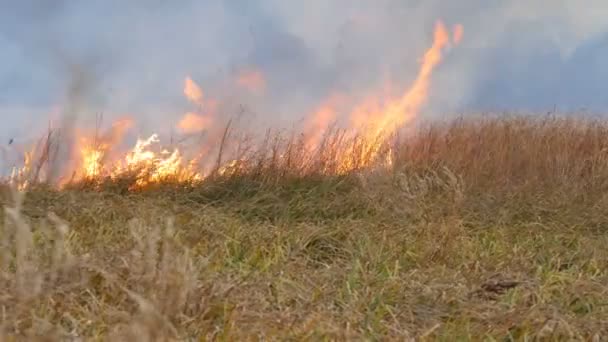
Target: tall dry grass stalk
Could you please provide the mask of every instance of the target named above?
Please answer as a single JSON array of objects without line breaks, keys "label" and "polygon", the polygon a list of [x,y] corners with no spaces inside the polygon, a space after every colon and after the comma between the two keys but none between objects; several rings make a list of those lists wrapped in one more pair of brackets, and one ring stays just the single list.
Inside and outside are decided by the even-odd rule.
[{"label": "tall dry grass stalk", "polygon": [[[46,218],[29,218],[22,213],[26,193],[10,186],[11,203],[4,207],[4,223],[0,228],[2,247],[0,266],[0,340],[82,340],[86,334],[87,338],[106,336],[117,341],[161,341],[183,339],[176,326],[197,325],[194,330],[211,335],[214,331],[204,324],[213,317],[205,314],[224,293],[220,284],[201,281],[205,264],[202,259],[195,259],[178,239],[172,220],[168,220],[163,228],[150,228],[137,219],[130,220],[131,246],[118,255],[102,253],[96,255],[86,254],[74,255],[72,245],[78,243],[77,238],[69,229],[69,224],[50,211]],[[94,327],[90,324],[100,321],[105,322]]]}]

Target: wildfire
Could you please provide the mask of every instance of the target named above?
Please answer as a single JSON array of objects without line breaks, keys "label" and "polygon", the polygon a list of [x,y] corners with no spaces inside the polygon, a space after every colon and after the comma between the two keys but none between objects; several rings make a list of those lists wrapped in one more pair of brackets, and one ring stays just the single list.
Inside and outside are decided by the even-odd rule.
[{"label": "wildfire", "polygon": [[397,127],[402,125],[412,120],[425,102],[428,96],[428,91],[430,83],[430,77],[434,68],[438,65],[441,60],[441,50],[449,43],[449,37],[445,27],[441,22],[438,22],[435,29],[434,42],[431,48],[425,53],[420,70],[411,88],[406,91],[401,98],[389,102],[384,109],[382,114],[380,120],[373,123],[374,128],[366,134],[370,141],[377,140],[379,135],[388,135]]},{"label": "wildfire", "polygon": [[161,150],[159,154],[149,149],[154,145],[159,143],[158,135],[154,134],[145,140],[139,139],[133,149],[127,154],[122,162],[114,169],[110,176],[115,179],[130,174],[135,174],[136,179],[135,183],[137,187],[143,187],[150,184],[166,181],[184,182],[189,181],[198,181],[203,177],[194,170],[194,160],[185,166],[183,159],[178,149],[175,149],[171,152],[165,149]]},{"label": "wildfire", "polygon": [[[211,126],[212,122],[211,116],[215,109],[215,101],[207,101],[203,102],[203,92],[199,85],[193,81],[190,77],[186,77],[184,87],[184,95],[194,104],[198,105],[197,112],[187,112],[177,124],[176,127],[181,133],[190,134],[201,132],[205,130]],[[205,114],[201,113],[206,110]]]},{"label": "wildfire", "polygon": [[14,186],[21,191],[27,189],[30,184],[30,175],[33,169],[33,152],[26,152],[24,155],[24,164],[21,168],[13,167],[11,173],[8,179],[8,183]]},{"label": "wildfire", "polygon": [[337,106],[345,100],[340,95],[333,95],[319,106],[305,126],[306,140],[306,145],[308,150],[312,150],[318,146],[322,142],[324,132],[332,122],[337,119]]},{"label": "wildfire", "polygon": [[185,162],[178,148],[171,151],[163,149],[156,153],[152,148],[160,143],[158,135],[154,134],[146,139],[138,139],[134,147],[119,160],[109,167],[104,167],[104,160],[107,155],[108,150],[106,146],[90,147],[83,147],[81,151],[81,163],[79,169],[81,174],[77,179],[84,179],[92,181],[108,178],[115,180],[123,178],[134,178],[134,183],[130,189],[141,188],[151,184],[160,183],[166,181],[181,182],[194,182],[202,180],[202,176],[196,171],[195,161]]},{"label": "wildfire", "polygon": [[[132,120],[126,119],[115,122],[109,132],[90,141],[85,133],[79,133],[80,139],[78,146],[79,156],[79,162],[76,168],[76,175],[75,180],[87,180],[92,181],[106,179],[134,178],[134,184],[131,188],[141,188],[151,184],[167,181],[178,182],[195,182],[201,180],[202,176],[196,169],[196,160],[186,161],[178,148],[173,148],[172,150],[156,148],[161,143],[158,134],[153,134],[146,139],[138,139],[134,147],[120,158],[120,153],[114,151],[114,158],[111,158],[112,150],[132,126]],[[212,123],[211,118],[189,111],[177,124],[178,129],[183,133],[195,133],[205,129]],[[188,76],[185,80],[184,93],[188,99],[202,107],[203,101],[203,93],[201,88]],[[108,160],[115,161],[108,165]]]},{"label": "wildfire", "polygon": [[100,149],[97,149],[85,147],[82,150],[82,157],[83,161],[82,164],[83,173],[84,173],[83,177],[87,179],[94,179],[102,174],[103,163],[104,151]]},{"label": "wildfire", "polygon": [[[376,163],[386,166],[392,165],[392,149],[386,144],[395,132],[415,119],[428,99],[432,73],[442,60],[444,51],[451,41],[455,45],[461,42],[464,32],[462,25],[455,25],[451,34],[440,20],[435,24],[433,42],[422,57],[418,72],[411,86],[396,96],[394,92],[385,92],[383,96],[369,96],[353,106],[345,95],[333,94],[320,104],[304,124],[304,149],[309,152],[318,150],[328,127],[340,119],[340,109],[350,106],[347,115],[349,124],[347,138],[351,139],[351,146],[341,145],[334,152],[336,166],[325,168],[321,172],[344,173]],[[205,179],[208,173],[201,172],[211,163],[199,163],[198,158],[190,159],[171,142],[171,148],[162,148],[158,134],[153,134],[146,139],[138,139],[134,146],[126,152],[117,151],[119,143],[133,124],[133,120],[125,119],[114,123],[106,134],[92,136],[86,132],[77,132],[78,140],[73,152],[77,160],[73,180],[87,180],[91,181],[127,179],[133,180],[131,189],[142,188],[164,182],[197,182]],[[215,101],[204,97],[203,89],[190,77],[184,79],[183,94],[197,109],[185,113],[175,126],[180,133],[188,135],[212,129],[217,130],[215,116]],[[263,91],[266,84],[264,75],[259,71],[250,69],[240,73],[235,81],[237,85],[253,92]],[[231,175],[245,169],[246,161],[238,158],[226,162],[217,161],[216,172],[220,175]],[[26,187],[30,179],[24,181],[25,173],[33,168],[32,154],[26,154],[23,168],[15,169],[9,179]],[[195,154],[202,158],[210,151],[210,146],[200,146]]]},{"label": "wildfire", "polygon": [[208,128],[211,124],[212,120],[209,116],[205,116],[191,112],[187,112],[177,125],[178,130],[182,133],[189,134],[201,132]]},{"label": "wildfire", "polygon": [[77,147],[80,157],[81,162],[77,169],[81,171],[78,179],[94,180],[104,175],[104,164],[111,148],[119,143],[123,138],[125,134],[134,124],[133,120],[126,118],[114,122],[109,131],[102,135],[95,134],[93,139],[90,139],[88,134],[84,132],[78,132],[79,141]]},{"label": "wildfire", "polygon": [[[364,130],[358,140],[361,142],[357,147],[355,156],[350,155],[343,159],[341,163],[340,172],[347,172],[356,167],[363,167],[375,162],[383,146],[394,132],[399,128],[412,121],[418,114],[422,106],[427,101],[432,72],[442,59],[442,51],[449,43],[449,34],[444,24],[438,20],[435,26],[433,45],[424,54],[418,74],[411,87],[405,91],[401,97],[394,99],[390,99],[382,105],[375,98],[355,109],[351,118],[363,126]],[[461,40],[463,32],[462,26],[457,25],[455,30],[454,37],[455,42]]]}]

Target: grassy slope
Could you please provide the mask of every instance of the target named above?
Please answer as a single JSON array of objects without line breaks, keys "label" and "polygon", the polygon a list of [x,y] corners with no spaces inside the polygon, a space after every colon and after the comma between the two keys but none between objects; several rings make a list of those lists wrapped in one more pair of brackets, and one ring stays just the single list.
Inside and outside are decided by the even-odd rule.
[{"label": "grassy slope", "polygon": [[[308,339],[398,339],[423,337],[442,340],[491,338],[520,340],[529,337],[591,339],[595,336],[608,337],[608,199],[608,124],[551,119],[535,120],[518,118],[501,120],[470,120],[431,128],[397,150],[394,170],[336,177],[260,178],[242,176],[190,189],[165,188],[141,193],[121,194],[113,189],[102,191],[67,190],[60,192],[38,189],[27,194],[20,213],[7,210],[1,227],[4,238],[0,300],[5,335],[22,336],[58,336],[163,338],[204,336],[232,340],[254,337]],[[7,193],[2,200],[8,208],[15,207],[15,199]],[[65,234],[60,233],[63,222],[71,229]]]}]

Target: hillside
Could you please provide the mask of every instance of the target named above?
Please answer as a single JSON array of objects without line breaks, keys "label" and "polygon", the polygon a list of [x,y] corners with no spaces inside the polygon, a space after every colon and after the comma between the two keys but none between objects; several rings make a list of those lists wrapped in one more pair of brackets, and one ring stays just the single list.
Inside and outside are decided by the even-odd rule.
[{"label": "hillside", "polygon": [[547,117],[469,118],[429,126],[392,148],[390,166],[344,172],[288,172],[286,163],[213,178],[195,185],[166,183],[132,192],[116,180],[99,186],[79,183],[61,190],[36,185],[23,194],[3,188],[1,277],[2,339],[93,338],[132,340],[193,339],[200,336],[222,340],[268,339],[318,340],[497,339],[591,339],[608,336],[608,196],[608,122]]}]

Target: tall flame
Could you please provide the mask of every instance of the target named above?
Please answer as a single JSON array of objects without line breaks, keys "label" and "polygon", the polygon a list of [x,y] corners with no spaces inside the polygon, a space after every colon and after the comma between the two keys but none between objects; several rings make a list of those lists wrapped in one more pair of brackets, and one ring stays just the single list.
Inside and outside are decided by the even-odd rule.
[{"label": "tall flame", "polygon": [[102,174],[103,164],[103,158],[105,154],[105,151],[99,148],[93,148],[86,146],[81,149],[82,159],[82,163],[83,177],[86,179],[92,179],[96,178]]},{"label": "tall flame", "polygon": [[[432,72],[442,59],[442,49],[448,45],[450,37],[445,25],[440,20],[435,25],[433,45],[424,53],[418,74],[412,85],[401,97],[387,101],[382,107],[375,98],[354,109],[352,116],[355,121],[364,125],[365,130],[360,138],[368,144],[360,150],[358,158],[365,164],[374,161],[383,143],[400,127],[412,121],[418,114],[422,106],[427,101]],[[343,162],[342,168],[345,173],[354,167],[352,156],[348,156]],[[457,31],[460,36],[463,31]]]},{"label": "tall flame", "polygon": [[[432,45],[423,55],[417,75],[410,87],[397,96],[392,92],[367,97],[362,101],[350,107],[349,120],[352,135],[344,135],[353,138],[355,148],[345,147],[350,150],[336,150],[338,165],[324,168],[322,172],[347,172],[383,159],[386,164],[392,164],[392,153],[384,154],[383,148],[390,137],[400,128],[414,120],[428,99],[432,73],[441,61],[444,48],[452,42],[455,46],[461,42],[464,32],[463,25],[455,25],[451,34],[439,20],[435,25]],[[196,165],[211,147],[202,145],[195,160],[188,160],[177,147],[161,149],[159,136],[155,133],[146,139],[138,139],[134,147],[125,154],[114,150],[134,123],[131,119],[125,119],[115,123],[107,133],[100,135],[77,132],[78,143],[73,152],[77,159],[76,180],[100,180],[104,178],[117,179],[123,177],[135,177],[134,187],[139,188],[165,181],[192,182],[202,180],[205,176]],[[186,112],[176,125],[180,133],[191,134],[207,130],[220,131],[214,126],[215,101],[204,97],[203,89],[190,77],[184,79],[183,93],[190,102],[197,106],[195,110]],[[348,105],[346,96],[333,94],[320,104],[305,123],[304,131],[306,152],[315,151],[323,142],[324,134],[330,125],[338,120],[340,107]],[[265,76],[258,70],[249,69],[240,73],[236,80],[237,85],[256,92],[263,90],[266,84]],[[23,168],[14,170],[11,180],[25,179],[26,171],[33,168],[31,154],[26,154]],[[219,174],[227,174],[241,167],[241,163],[234,160],[221,164],[218,159],[216,167]],[[210,163],[201,161],[203,167]]]},{"label": "tall flame", "polygon": [[304,131],[306,135],[306,146],[308,150],[312,150],[318,146],[322,141],[324,132],[333,121],[337,119],[337,105],[344,100],[340,95],[335,94],[331,96],[318,107],[306,124]]},{"label": "tall flame", "polygon": [[430,77],[434,69],[441,62],[441,50],[449,43],[449,36],[443,22],[437,22],[435,29],[434,42],[430,49],[424,54],[419,72],[411,88],[406,91],[401,98],[389,102],[384,109],[380,120],[372,124],[376,127],[366,135],[370,138],[376,138],[381,134],[390,134],[395,128],[404,124],[412,120],[419,111],[421,107],[427,100],[430,83]]}]

